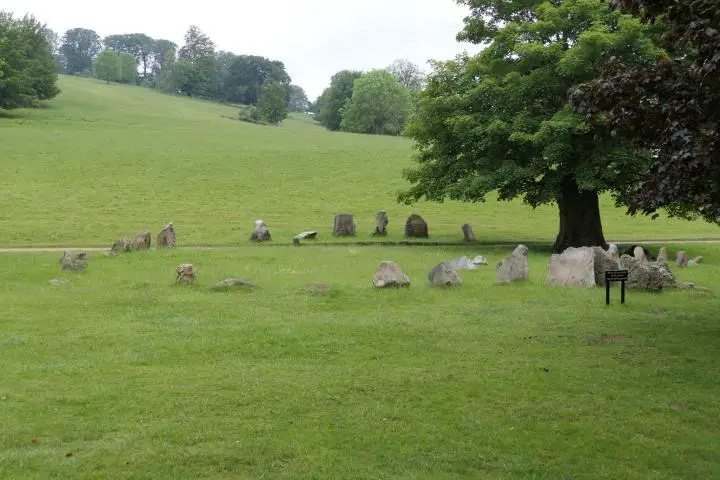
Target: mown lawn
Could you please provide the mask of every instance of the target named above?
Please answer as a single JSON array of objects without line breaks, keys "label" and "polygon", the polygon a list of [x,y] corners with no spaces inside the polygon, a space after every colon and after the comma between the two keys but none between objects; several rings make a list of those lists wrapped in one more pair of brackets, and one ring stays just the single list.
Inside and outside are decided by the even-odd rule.
[{"label": "mown lawn", "polygon": [[[452,248],[247,247],[218,251],[149,251],[112,258],[93,253],[86,272],[60,274],[57,254],[0,255],[0,347],[3,371],[0,386],[0,478],[358,478],[699,479],[716,477],[720,467],[720,344],[719,247],[687,246],[690,255],[704,255],[705,264],[678,272],[681,279],[705,286],[707,290],[628,294],[628,303],[605,306],[603,289],[554,289],[544,285],[547,252],[532,253],[530,283],[496,286],[494,263],[509,250],[487,250],[480,247]],[[426,282],[427,271],[440,260],[478,254],[490,256],[490,267],[462,274],[466,285],[455,289],[432,289]],[[374,291],[369,284],[377,263],[385,258],[398,261],[414,282],[408,290]],[[207,288],[226,276],[257,282],[258,290],[217,293]],[[191,261],[198,269],[198,287],[173,286],[175,265]],[[302,284],[328,283],[329,295],[301,293]],[[69,284],[53,286],[49,279],[70,280]]]},{"label": "mown lawn", "polygon": [[[0,118],[0,247],[59,246],[109,246],[116,238],[150,228],[154,235],[168,220],[176,223],[180,242],[185,245],[246,245],[255,219],[266,220],[277,242],[289,243],[293,235],[303,230],[320,230],[320,239],[330,241],[333,216],[341,211],[355,214],[360,238],[369,241],[376,210],[386,209],[390,218],[390,240],[401,240],[405,218],[414,211],[424,216],[430,225],[431,241],[460,241],[460,224],[472,222],[478,239],[484,242],[552,242],[558,226],[557,210],[552,205],[534,210],[517,202],[490,202],[472,205],[453,202],[407,206],[396,204],[396,193],[407,187],[401,171],[411,166],[412,142],[406,139],[327,132],[306,118],[294,116],[278,128],[243,123],[226,118],[236,116],[238,109],[203,101],[169,96],[138,87],[105,84],[92,79],[64,77],[60,80],[61,95],[42,110],[10,112]],[[602,199],[606,237],[617,240],[720,238],[720,230],[716,225],[663,219],[629,218],[607,196]]]}]

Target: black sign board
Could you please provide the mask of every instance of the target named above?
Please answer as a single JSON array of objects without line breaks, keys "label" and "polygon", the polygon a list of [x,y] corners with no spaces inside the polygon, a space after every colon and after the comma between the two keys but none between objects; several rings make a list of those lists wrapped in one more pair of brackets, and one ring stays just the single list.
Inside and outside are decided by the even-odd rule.
[{"label": "black sign board", "polygon": [[609,305],[610,303],[610,286],[611,282],[621,282],[621,303],[624,304],[625,302],[625,284],[628,279],[629,274],[628,270],[614,270],[605,272],[606,296],[606,304]]}]

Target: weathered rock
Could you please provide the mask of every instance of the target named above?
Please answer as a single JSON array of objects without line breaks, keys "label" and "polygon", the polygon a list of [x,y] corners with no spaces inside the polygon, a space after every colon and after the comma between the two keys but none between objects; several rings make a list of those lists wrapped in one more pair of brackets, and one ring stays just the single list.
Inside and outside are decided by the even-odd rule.
[{"label": "weathered rock", "polygon": [[253,289],[258,287],[251,283],[244,280],[238,279],[234,279],[230,278],[219,281],[212,289],[215,290],[224,290],[247,289]]},{"label": "weathered rock", "polygon": [[519,244],[513,251],[511,255],[505,259],[498,262],[496,269],[497,271],[497,282],[509,282],[529,279],[528,251],[528,247]]},{"label": "weathered rock", "polygon": [[132,250],[132,243],[127,237],[123,237],[113,242],[111,249],[111,254],[116,255],[123,252],[128,252]]},{"label": "weathered rock", "polygon": [[443,262],[434,267],[429,273],[428,279],[433,286],[451,286],[462,285],[463,283],[462,279],[456,271],[452,264]]},{"label": "weathered rock", "polygon": [[471,243],[476,241],[476,238],[471,225],[467,223],[461,226],[461,230],[463,234],[464,239],[463,240],[464,242]]},{"label": "weathered rock", "polygon": [[640,246],[636,246],[634,249],[633,253],[633,257],[639,261],[644,263],[648,263],[648,258],[647,258],[645,249],[644,248]]},{"label": "weathered rock", "polygon": [[699,264],[702,260],[703,258],[702,256],[698,256],[688,261],[688,266],[695,266]]},{"label": "weathered rock", "polygon": [[196,270],[192,264],[180,264],[176,269],[176,284],[191,284],[195,282],[196,278]]},{"label": "weathered rock", "polygon": [[488,261],[486,257],[479,255],[473,259],[472,263],[477,266],[484,265],[488,265]]},{"label": "weathered rock", "polygon": [[389,261],[382,261],[379,265],[377,273],[372,277],[373,285],[378,288],[397,287],[410,287],[410,280],[408,276],[404,274],[399,266],[395,262]]},{"label": "weathered rock", "polygon": [[638,245],[632,245],[622,254],[635,257],[638,248],[640,248],[643,252],[644,258],[649,261],[650,260],[654,260],[654,259],[651,255],[648,249],[645,248]]},{"label": "weathered rock", "polygon": [[[595,285],[605,285],[605,272],[620,269],[619,258],[611,254],[611,248],[609,248],[607,252],[600,247],[594,247],[594,267]],[[614,251],[617,256],[617,246]],[[614,246],[611,243],[610,247]]]},{"label": "weathered rock", "polygon": [[88,264],[84,262],[73,257],[72,253],[69,251],[65,251],[59,262],[61,265],[61,271],[79,271],[83,270],[87,268]]},{"label": "weathered rock", "polygon": [[78,260],[84,261],[88,260],[88,256],[87,252],[86,252],[82,251],[84,252],[80,252],[75,255],[75,259]]},{"label": "weathered rock", "polygon": [[132,250],[145,250],[150,248],[151,244],[151,234],[148,230],[143,230],[137,234],[134,238],[132,242]]},{"label": "weathered rock", "polygon": [[176,234],[174,228],[174,223],[171,221],[159,232],[156,238],[156,247],[161,248],[176,247]]},{"label": "weathered rock", "polygon": [[609,244],[608,246],[607,255],[616,262],[619,263],[620,259],[619,251],[617,245],[613,244]]},{"label": "weathered rock", "polygon": [[307,284],[300,288],[301,292],[313,294],[329,294],[329,286],[325,284]]},{"label": "weathered rock", "polygon": [[688,265],[688,258],[687,253],[683,250],[681,250],[677,252],[676,262],[677,266],[681,267],[681,268],[689,266]]},{"label": "weathered rock", "polygon": [[592,287],[596,286],[594,265],[595,263],[595,252],[593,248],[589,247],[585,247],[577,248],[571,247],[559,254],[553,254],[550,258],[547,277],[547,283],[558,286],[579,287]]},{"label": "weathered rock", "polygon": [[677,282],[675,277],[666,264],[655,262],[648,263],[628,255],[621,256],[621,264],[623,268],[628,270],[628,280],[626,284],[628,288],[652,291],[659,291],[665,288],[673,288],[677,286]]},{"label": "weathered rock", "polygon": [[658,254],[656,262],[660,263],[667,263],[668,261],[668,253],[666,247],[661,247]]},{"label": "weathered rock", "polygon": [[307,231],[297,234],[293,239],[293,244],[296,245],[300,245],[300,241],[303,240],[315,240],[318,233],[317,231]]},{"label": "weathered rock", "polygon": [[51,285],[58,286],[65,284],[69,284],[70,282],[69,280],[63,279],[53,279],[49,280],[49,282]]},{"label": "weathered rock", "polygon": [[256,220],[254,224],[254,229],[250,237],[251,240],[258,242],[262,242],[271,240],[271,233],[264,222],[261,220]]},{"label": "weathered rock", "polygon": [[444,262],[449,265],[453,268],[457,270],[474,270],[478,268],[476,264],[465,256],[458,258],[449,262]]},{"label": "weathered rock", "polygon": [[356,236],[356,226],[352,214],[342,213],[338,214],[334,217],[333,236]]},{"label": "weathered rock", "polygon": [[416,214],[410,215],[405,224],[405,236],[411,238],[429,238],[428,229],[428,225],[421,216]]},{"label": "weathered rock", "polygon": [[372,235],[375,236],[387,236],[387,226],[389,222],[388,217],[385,211],[380,211],[376,213],[375,225],[375,229]]}]

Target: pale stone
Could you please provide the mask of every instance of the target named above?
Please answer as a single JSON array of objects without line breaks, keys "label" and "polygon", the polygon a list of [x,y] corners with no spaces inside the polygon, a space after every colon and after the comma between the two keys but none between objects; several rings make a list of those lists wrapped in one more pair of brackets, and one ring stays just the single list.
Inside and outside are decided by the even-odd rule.
[{"label": "pale stone", "polygon": [[123,237],[113,242],[110,252],[111,255],[116,255],[122,252],[128,252],[132,250],[132,243],[127,237]]},{"label": "pale stone", "polygon": [[528,249],[528,247],[519,244],[513,251],[511,255],[507,258],[498,262],[496,269],[497,271],[497,282],[510,282],[520,280],[529,280]]},{"label": "pale stone", "polygon": [[306,231],[298,234],[293,238],[293,244],[296,245],[300,245],[300,241],[303,240],[315,240],[317,236],[318,232],[316,231]]},{"label": "pale stone", "polygon": [[624,254],[621,258],[621,264],[623,268],[628,270],[628,276],[627,287],[631,289],[639,289],[653,291],[659,291],[665,288],[672,288],[677,286],[677,282],[675,277],[666,264],[655,262],[644,262],[634,257]]},{"label": "pale stone", "polygon": [[151,244],[151,233],[145,230],[138,233],[134,238],[132,242],[132,248],[135,250],[145,250],[150,248]]},{"label": "pale stone", "polygon": [[61,268],[62,271],[80,271],[86,269],[88,265],[84,262],[73,257],[72,253],[66,250],[60,260]]},{"label": "pale stone", "polygon": [[388,217],[385,211],[380,211],[376,213],[375,230],[372,235],[375,236],[387,236],[387,226],[389,222]]},{"label": "pale stone", "polygon": [[699,264],[702,260],[703,258],[702,256],[698,256],[688,261],[688,266],[695,266]]},{"label": "pale stone", "polygon": [[473,270],[477,269],[477,265],[475,264],[465,256],[464,256],[446,263],[450,265],[455,269],[460,270]]},{"label": "pale stone", "polygon": [[428,279],[433,286],[453,286],[462,285],[463,283],[462,279],[456,271],[452,264],[446,263],[441,263],[433,268],[428,275]]},{"label": "pale stone", "polygon": [[638,260],[638,261],[643,263],[647,263],[648,261],[647,257],[646,257],[644,248],[639,246],[636,246],[633,251],[633,257]]},{"label": "pale stone", "polygon": [[335,236],[356,236],[356,226],[353,219],[353,214],[342,213],[336,215],[334,219],[333,234]]},{"label": "pale stone", "polygon": [[196,276],[196,270],[192,264],[180,264],[176,269],[176,283],[181,284],[191,284],[195,282]]},{"label": "pale stone", "polygon": [[478,266],[483,265],[488,265],[488,261],[486,257],[479,255],[475,257],[472,262],[473,264]]},{"label": "pale stone", "polygon": [[547,282],[552,285],[574,287],[593,287],[596,285],[594,268],[595,260],[595,252],[593,248],[589,247],[576,248],[571,247],[559,254],[553,254],[550,259],[548,269]]},{"label": "pale stone", "polygon": [[658,254],[656,262],[661,263],[667,263],[668,261],[668,255],[667,248],[665,247],[661,247]]},{"label": "pale stone", "polygon": [[156,247],[159,248],[176,247],[176,234],[174,228],[174,223],[171,221],[159,232],[156,238]]},{"label": "pale stone", "polygon": [[612,259],[618,262],[620,261],[620,257],[619,252],[617,245],[613,244],[609,244],[607,252],[607,255]]},{"label": "pale stone", "polygon": [[677,252],[676,262],[677,266],[681,267],[682,268],[688,266],[688,257],[686,252],[682,250],[681,250]]},{"label": "pale stone", "polygon": [[256,220],[254,224],[254,229],[251,235],[250,239],[257,242],[261,242],[268,241],[272,239],[271,234],[264,221],[260,220]]},{"label": "pale stone", "polygon": [[[599,247],[594,247],[594,265],[595,285],[605,285],[605,272],[619,269],[619,257],[612,256],[609,248],[607,252]],[[615,247],[615,253],[617,256],[617,247]]]},{"label": "pale stone", "polygon": [[373,285],[378,288],[395,287],[410,287],[410,280],[408,276],[404,274],[399,266],[395,262],[389,261],[383,261],[379,263],[378,272],[372,277]]}]

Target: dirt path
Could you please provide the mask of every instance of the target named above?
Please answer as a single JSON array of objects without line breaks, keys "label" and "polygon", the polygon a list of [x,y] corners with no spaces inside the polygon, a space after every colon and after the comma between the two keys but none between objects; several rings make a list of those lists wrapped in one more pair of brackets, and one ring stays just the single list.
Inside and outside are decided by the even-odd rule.
[{"label": "dirt path", "polygon": [[[389,247],[393,246],[397,247],[408,246],[441,247],[508,248],[514,247],[518,243],[508,244],[464,244],[456,242],[452,243],[432,242],[362,242],[330,243],[308,242],[303,242],[302,246],[331,247]],[[42,253],[63,252],[67,250],[80,250],[90,252],[107,252],[111,248],[95,247],[37,247],[15,248],[0,248],[0,253],[14,254],[23,253]],[[608,241],[608,243],[623,244],[636,244],[640,245],[647,244],[720,244],[720,239],[710,240],[658,240]],[[242,245],[232,246],[195,246],[177,247],[178,250],[192,251],[215,250],[230,250],[241,247]],[[260,248],[275,247],[287,247],[293,245],[284,243],[265,244]],[[534,244],[530,241],[527,245]]]}]

